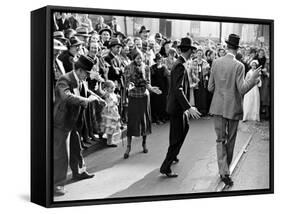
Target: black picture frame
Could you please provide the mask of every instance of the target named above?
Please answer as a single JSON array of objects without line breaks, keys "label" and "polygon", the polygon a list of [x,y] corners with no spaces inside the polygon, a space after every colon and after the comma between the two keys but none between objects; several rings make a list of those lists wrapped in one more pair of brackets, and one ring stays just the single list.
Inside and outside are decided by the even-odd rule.
[{"label": "black picture frame", "polygon": [[[197,198],[220,197],[243,195],[265,194],[274,193],[274,99],[273,101],[274,93],[274,20],[232,17],[208,16],[185,14],[179,14],[137,11],[132,11],[105,9],[55,6],[47,6],[31,12],[31,202],[47,207],[77,206],[86,205],[109,204],[135,202],[188,199]],[[53,97],[51,72],[52,66],[52,49],[53,45],[52,32],[52,13],[57,11],[61,12],[80,13],[84,13],[100,15],[147,17],[186,20],[215,21],[220,21],[232,23],[264,24],[269,26],[270,37],[269,41],[270,51],[270,65],[271,71],[270,82],[271,86],[270,97],[271,106],[270,131],[270,168],[269,189],[264,189],[222,192],[218,192],[189,194],[167,195],[105,199],[70,201],[56,202],[53,200],[52,167],[52,116],[53,110],[52,95]]]}]

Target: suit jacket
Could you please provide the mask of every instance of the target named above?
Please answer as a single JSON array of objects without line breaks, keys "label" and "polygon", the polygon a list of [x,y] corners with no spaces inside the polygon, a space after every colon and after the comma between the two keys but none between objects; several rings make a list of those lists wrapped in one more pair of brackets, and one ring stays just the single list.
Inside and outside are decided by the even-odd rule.
[{"label": "suit jacket", "polygon": [[54,115],[54,127],[67,131],[71,131],[75,127],[82,110],[88,106],[89,100],[87,97],[91,95],[97,96],[92,92],[83,84],[84,91],[79,91],[79,84],[75,78],[73,71],[60,77],[56,85],[55,92]]},{"label": "suit jacket", "polygon": [[104,59],[107,63],[111,65],[109,68],[108,75],[108,79],[113,81],[117,81],[117,82],[121,83],[122,73],[121,71],[118,71],[114,68],[121,68],[121,60],[118,56],[114,57],[114,56],[110,51],[107,56],[104,57]]},{"label": "suit jacket", "polygon": [[243,106],[242,108],[243,97],[255,84],[255,79],[252,78],[246,81],[244,78],[245,69],[243,64],[237,60],[236,60],[234,56],[227,54],[227,55],[218,59],[213,62],[212,66],[211,73],[208,85],[208,90],[214,93],[210,109],[211,114],[223,116],[224,118],[236,120],[241,120],[243,117]]},{"label": "suit jacket", "polygon": [[68,51],[70,50],[67,50],[63,52],[58,56],[58,59],[63,63],[63,67],[64,67],[66,73],[67,73],[73,70],[74,68],[74,56]]},{"label": "suit jacket", "polygon": [[172,115],[175,114],[184,114],[182,113],[191,107],[191,106],[188,100],[189,100],[189,92],[190,88],[189,85],[188,74],[186,69],[183,63],[185,63],[185,60],[181,55],[176,61],[172,68],[171,73],[171,78],[170,89],[168,94],[167,107],[167,113]]},{"label": "suit jacket", "polygon": [[65,19],[64,23],[62,20],[62,18],[61,18],[56,21],[56,22],[59,29],[57,30],[62,31],[69,29],[70,27],[71,29],[70,23],[68,19]]}]

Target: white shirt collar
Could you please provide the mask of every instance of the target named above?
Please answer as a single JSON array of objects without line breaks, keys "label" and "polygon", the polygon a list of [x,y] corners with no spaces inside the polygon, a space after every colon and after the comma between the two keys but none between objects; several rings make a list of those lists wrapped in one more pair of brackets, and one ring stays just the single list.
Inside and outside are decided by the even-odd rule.
[{"label": "white shirt collar", "polygon": [[226,54],[234,57],[235,57],[235,55],[229,52]]}]

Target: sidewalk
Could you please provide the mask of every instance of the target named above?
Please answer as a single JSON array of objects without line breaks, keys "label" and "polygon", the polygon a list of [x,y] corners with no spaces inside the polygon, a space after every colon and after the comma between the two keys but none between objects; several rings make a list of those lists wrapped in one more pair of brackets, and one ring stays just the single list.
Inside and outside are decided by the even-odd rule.
[{"label": "sidewalk", "polygon": [[269,151],[270,146],[269,137],[269,126],[268,122],[263,122],[255,124],[251,123],[249,127],[253,131],[255,131],[255,134],[247,150],[247,151],[241,159],[234,173],[233,177],[235,185],[230,189],[231,191],[240,190],[268,189],[270,182],[269,183],[270,175],[270,165],[269,158],[270,160]]}]

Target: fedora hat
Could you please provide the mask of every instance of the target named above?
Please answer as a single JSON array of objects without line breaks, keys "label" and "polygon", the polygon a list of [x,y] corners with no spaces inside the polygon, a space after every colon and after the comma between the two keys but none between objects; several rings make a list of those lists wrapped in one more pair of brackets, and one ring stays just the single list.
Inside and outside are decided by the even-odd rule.
[{"label": "fedora hat", "polygon": [[117,37],[119,35],[124,39],[128,38],[122,33],[123,32],[118,31],[113,34]]},{"label": "fedora hat", "polygon": [[76,37],[74,36],[75,37],[71,37],[69,40],[69,47],[77,46],[83,44],[84,42],[80,40]]},{"label": "fedora hat", "polygon": [[110,48],[114,46],[119,45],[123,47],[123,45],[118,38],[112,38],[109,42],[108,48],[109,47]]},{"label": "fedora hat", "polygon": [[181,41],[179,46],[177,47],[181,49],[183,48],[187,48],[196,50],[197,49],[194,45],[193,47],[193,42],[191,38],[189,37],[183,37],[185,38],[181,38]]},{"label": "fedora hat", "polygon": [[112,33],[112,30],[108,28],[103,28],[99,31],[99,35],[101,35],[104,31],[108,31],[111,37]]},{"label": "fedora hat", "polygon": [[155,35],[155,39],[157,39],[162,40],[163,38],[162,34],[160,33],[156,33]]},{"label": "fedora hat", "polygon": [[91,73],[91,71],[93,67],[94,63],[93,60],[92,60],[88,57],[84,55],[81,55],[75,64],[78,68],[82,68],[84,70],[88,73]]},{"label": "fedora hat", "polygon": [[52,47],[56,50],[67,50],[67,47],[65,46],[59,41],[55,39],[54,38],[53,43],[54,47]]},{"label": "fedora hat", "polygon": [[53,32],[53,36],[56,40],[57,39],[67,40],[67,38],[65,38],[64,33],[61,31],[57,31]]},{"label": "fedora hat", "polygon": [[91,36],[88,31],[88,28],[83,27],[79,27],[77,28],[76,29],[76,36],[80,36],[89,37]]},{"label": "fedora hat", "polygon": [[161,54],[159,53],[158,52],[155,56],[154,60],[153,58],[154,62],[156,62],[158,60],[163,58]]},{"label": "fedora hat", "polygon": [[239,44],[240,37],[238,35],[234,34],[230,34],[228,38],[229,39],[224,41],[229,45],[233,46],[234,48],[238,48],[240,47]]},{"label": "fedora hat", "polygon": [[145,26],[141,26],[140,31],[139,29],[139,34],[141,34],[143,32],[150,32],[150,30],[146,29],[146,27]]},{"label": "fedora hat", "polygon": [[162,46],[165,46],[167,44],[171,44],[173,42],[171,40],[167,39],[166,39],[163,44]]}]

